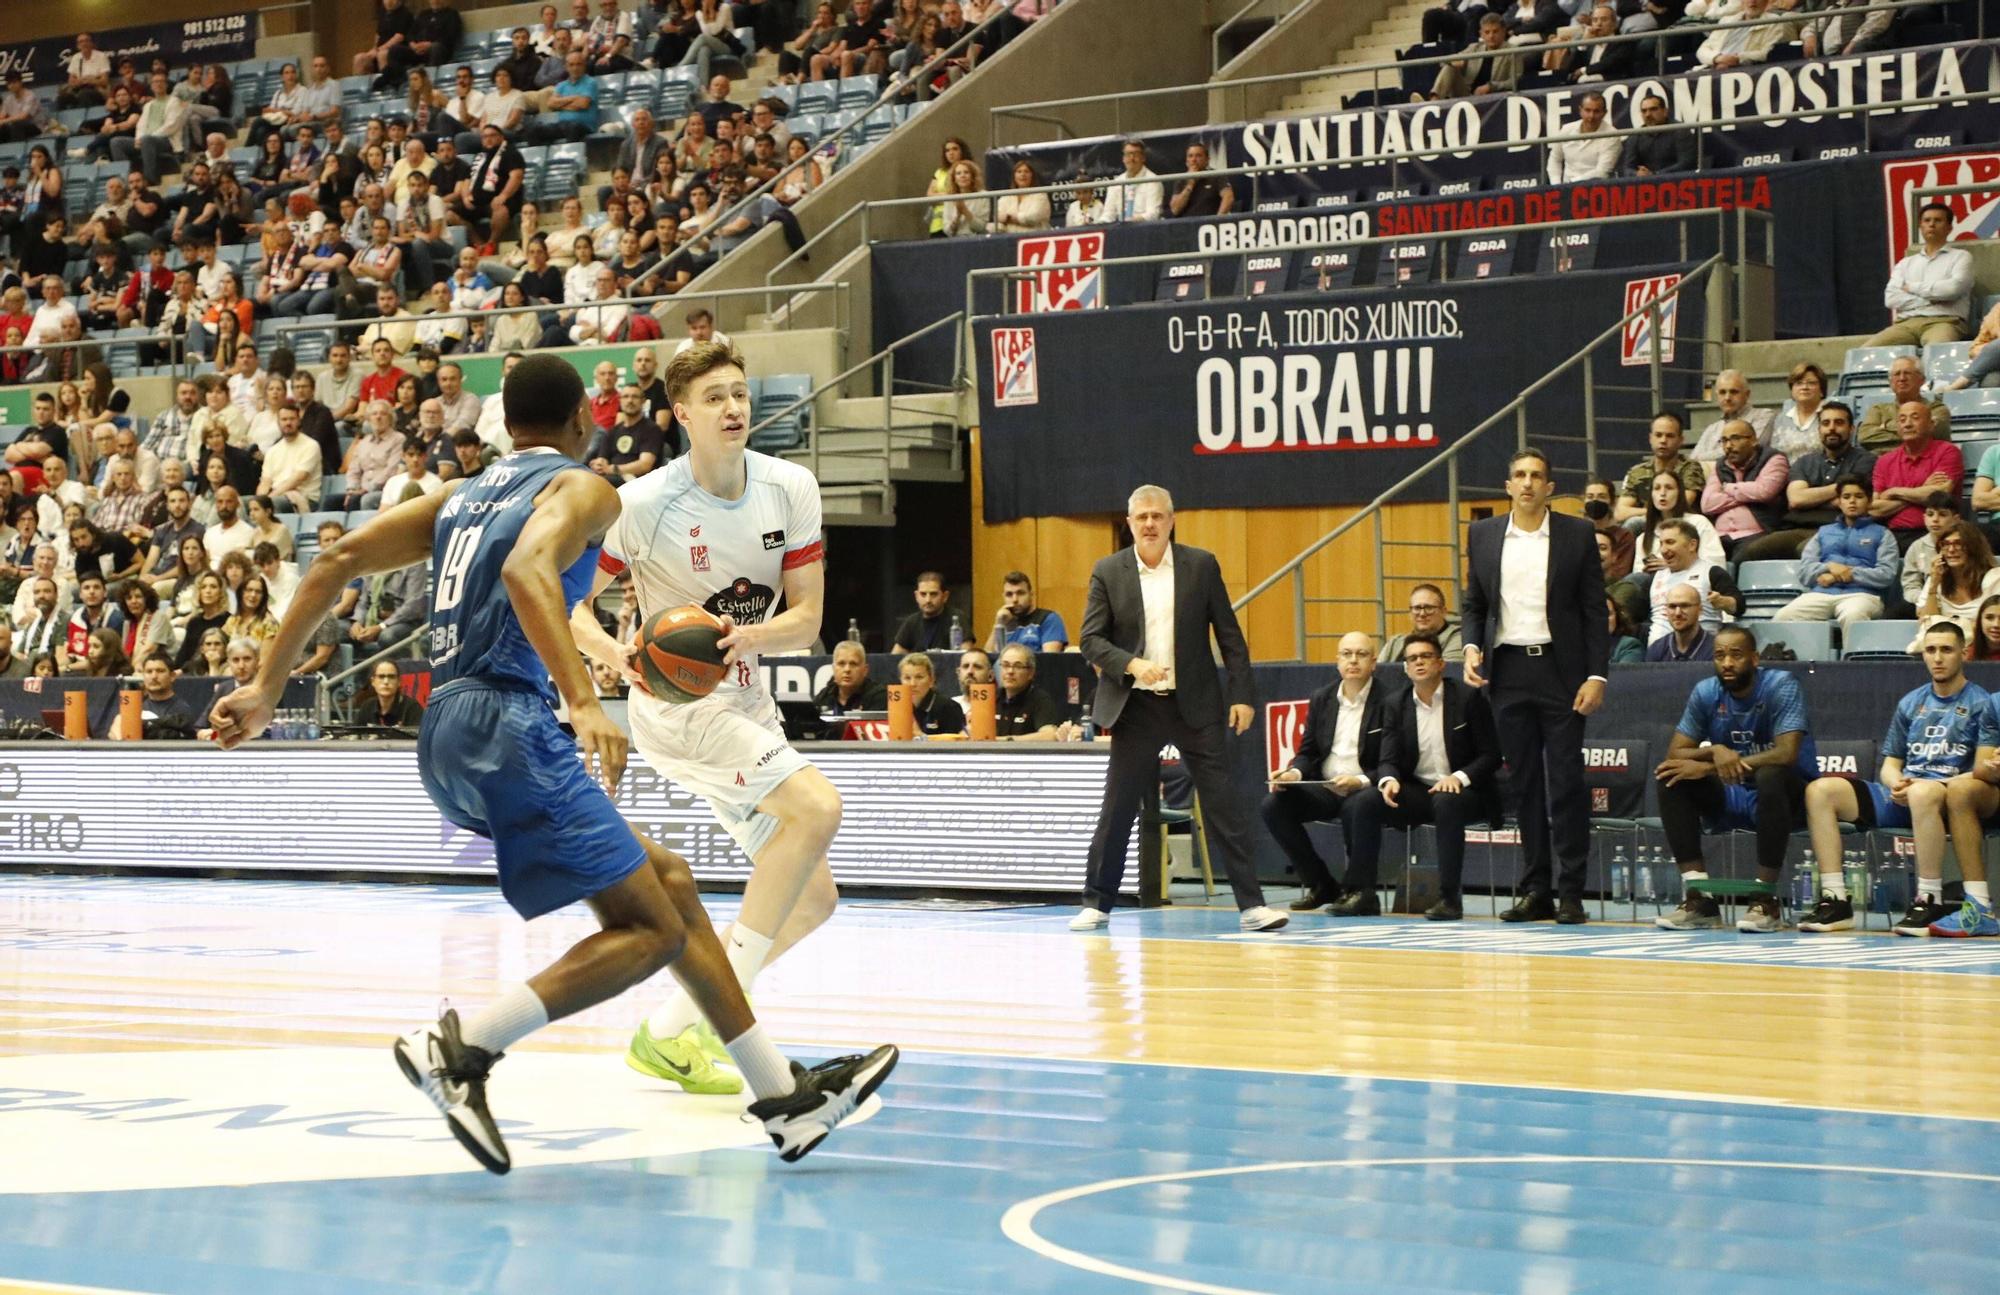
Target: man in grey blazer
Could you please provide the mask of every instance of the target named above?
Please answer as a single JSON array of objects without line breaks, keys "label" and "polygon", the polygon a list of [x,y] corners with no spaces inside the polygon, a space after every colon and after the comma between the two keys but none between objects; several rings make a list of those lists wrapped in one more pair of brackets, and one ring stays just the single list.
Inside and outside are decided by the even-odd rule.
[{"label": "man in grey blazer", "polygon": [[1246,931],[1284,927],[1288,916],[1265,905],[1249,850],[1249,821],[1230,784],[1224,725],[1224,689],[1218,682],[1210,647],[1211,629],[1222,654],[1227,680],[1227,724],[1239,735],[1250,727],[1254,714],[1250,659],[1214,555],[1204,550],[1170,542],[1174,504],[1165,488],[1145,484],[1130,495],[1127,519],[1136,542],[1094,565],[1079,646],[1099,674],[1093,711],[1099,727],[1112,731],[1112,746],[1102,807],[1090,849],[1083,908],[1069,925],[1080,932],[1102,928],[1116,903],[1133,826],[1147,791],[1158,783],[1159,751],[1169,742],[1178,748],[1201,797],[1211,850],[1222,857]]}]

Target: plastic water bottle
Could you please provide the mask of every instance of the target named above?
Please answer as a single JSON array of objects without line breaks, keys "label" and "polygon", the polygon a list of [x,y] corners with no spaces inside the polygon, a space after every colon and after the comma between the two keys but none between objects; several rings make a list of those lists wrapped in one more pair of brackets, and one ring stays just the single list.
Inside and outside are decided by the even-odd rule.
[{"label": "plastic water bottle", "polygon": [[846,639],[851,642],[859,644],[863,641],[857,618],[850,618]]},{"label": "plastic water bottle", "polygon": [[1818,870],[1815,852],[1809,848],[1804,853],[1803,864],[1792,877],[1791,898],[1793,907],[1801,911],[1808,911],[1815,905]]},{"label": "plastic water bottle", "polygon": [[949,627],[949,647],[951,651],[958,652],[963,650],[965,645],[965,633],[959,613],[952,612]]},{"label": "plastic water bottle", "polygon": [[1096,727],[1093,715],[1086,711],[1082,721],[1082,735],[1081,740],[1085,742],[1094,742],[1096,734]]},{"label": "plastic water bottle", "polygon": [[1633,893],[1629,868],[1624,849],[1618,846],[1614,851],[1610,877],[1611,895],[1612,902],[1619,903],[1627,902],[1631,898]]},{"label": "plastic water bottle", "polygon": [[1635,904],[1651,904],[1655,902],[1656,894],[1654,877],[1652,869],[1645,857],[1635,851],[1632,891]]},{"label": "plastic water bottle", "polygon": [[1655,864],[1654,871],[1658,880],[1656,894],[1659,901],[1677,903],[1682,899],[1683,890],[1681,873],[1663,847],[1654,847]]},{"label": "plastic water bottle", "polygon": [[304,736],[306,740],[315,741],[320,740],[321,732],[317,708],[310,708],[304,711]]},{"label": "plastic water bottle", "polygon": [[1862,851],[1855,849],[1844,851],[1843,864],[1844,879],[1851,901],[1866,906],[1868,881],[1865,857]]}]

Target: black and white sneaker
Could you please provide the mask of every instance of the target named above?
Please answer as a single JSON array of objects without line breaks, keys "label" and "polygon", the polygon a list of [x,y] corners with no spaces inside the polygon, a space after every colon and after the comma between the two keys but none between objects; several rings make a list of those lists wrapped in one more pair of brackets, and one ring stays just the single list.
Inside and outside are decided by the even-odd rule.
[{"label": "black and white sneaker", "polygon": [[1944,904],[1937,896],[1920,894],[1915,899],[1906,915],[1896,923],[1893,929],[1896,935],[1903,936],[1929,938],[1931,925],[1958,911],[1958,905]]},{"label": "black and white sneaker", "polygon": [[1822,933],[1854,929],[1855,919],[1853,904],[1850,898],[1836,897],[1828,892],[1822,891],[1813,910],[1799,919],[1798,928],[1801,932]]},{"label": "black and white sneaker", "polygon": [[485,1169],[496,1174],[506,1174],[511,1169],[511,1158],[487,1106],[484,1085],[492,1066],[503,1056],[463,1043],[456,1009],[445,1008],[435,1026],[423,1027],[398,1039],[392,1048],[404,1076],[442,1111],[455,1138]]},{"label": "black and white sneaker", "polygon": [[898,1062],[900,1053],[894,1045],[883,1045],[868,1054],[834,1058],[808,1070],[796,1062],[792,1062],[796,1089],[789,1095],[752,1102],[747,1113],[761,1121],[787,1164],[801,1159],[877,1090]]}]

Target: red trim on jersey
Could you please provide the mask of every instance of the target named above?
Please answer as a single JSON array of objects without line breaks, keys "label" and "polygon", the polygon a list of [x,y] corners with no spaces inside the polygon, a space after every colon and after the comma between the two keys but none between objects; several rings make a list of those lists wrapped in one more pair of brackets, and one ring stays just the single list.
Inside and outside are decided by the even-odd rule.
[{"label": "red trim on jersey", "polygon": [[791,551],[785,554],[782,564],[782,569],[787,571],[819,561],[823,559],[823,542],[816,540],[803,548]]},{"label": "red trim on jersey", "polygon": [[600,550],[597,566],[600,570],[614,577],[623,574],[626,569],[626,564],[614,556],[607,550]]}]

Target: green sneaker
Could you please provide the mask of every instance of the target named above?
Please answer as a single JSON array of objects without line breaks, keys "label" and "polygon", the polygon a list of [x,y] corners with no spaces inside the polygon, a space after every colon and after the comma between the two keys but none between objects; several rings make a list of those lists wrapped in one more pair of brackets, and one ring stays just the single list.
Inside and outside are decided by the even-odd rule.
[{"label": "green sneaker", "polygon": [[713,1065],[734,1066],[734,1062],[713,1027],[703,1020],[677,1036],[676,1041],[696,1050]]},{"label": "green sneaker", "polygon": [[642,1022],[632,1039],[625,1059],[628,1066],[638,1072],[677,1084],[687,1092],[699,1094],[736,1094],[743,1090],[743,1081],[735,1071],[718,1071],[706,1052],[690,1040],[692,1029],[671,1040],[661,1041],[652,1037],[646,1023]]}]

